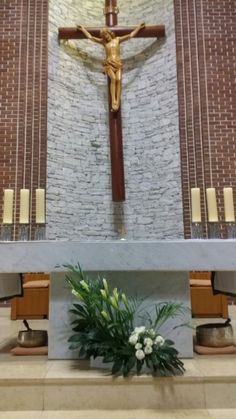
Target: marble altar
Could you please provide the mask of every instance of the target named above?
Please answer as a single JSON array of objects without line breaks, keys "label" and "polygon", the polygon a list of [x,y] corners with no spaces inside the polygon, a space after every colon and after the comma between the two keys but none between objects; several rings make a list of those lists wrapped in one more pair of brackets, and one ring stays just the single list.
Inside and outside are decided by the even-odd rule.
[{"label": "marble altar", "polygon": [[[68,350],[67,338],[71,335],[69,308],[72,302],[72,298],[65,286],[63,264],[74,264],[80,262],[83,270],[93,275],[99,273],[107,277],[116,286],[121,287],[129,294],[137,293],[148,297],[148,306],[153,302],[173,300],[181,301],[190,309],[190,302],[188,278],[187,271],[195,270],[236,271],[236,240],[177,240],[173,241],[59,241],[21,242],[0,242],[0,271],[8,273],[19,272],[51,272],[50,310],[49,323],[49,359],[61,359],[74,358],[78,355]],[[192,328],[178,328],[171,332],[172,327],[179,323],[178,319],[174,319],[165,331],[169,337],[174,339],[182,357],[192,357]],[[191,313],[188,309],[182,322],[187,323],[191,322]]]},{"label": "marble altar", "polygon": [[130,271],[184,271],[195,270],[236,271],[236,240],[224,240],[216,239],[214,240],[183,240],[165,241],[161,240],[155,241],[126,241],[121,240],[115,241],[48,241],[0,242],[0,272],[5,273],[21,272],[64,271],[62,264],[67,263],[75,264],[79,260],[84,270],[97,271],[95,270]]}]

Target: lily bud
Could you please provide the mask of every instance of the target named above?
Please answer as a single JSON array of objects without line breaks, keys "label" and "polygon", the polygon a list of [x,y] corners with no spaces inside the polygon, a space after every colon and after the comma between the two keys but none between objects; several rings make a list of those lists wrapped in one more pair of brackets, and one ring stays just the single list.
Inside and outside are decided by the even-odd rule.
[{"label": "lily bud", "polygon": [[83,280],[81,281],[80,282],[80,283],[83,289],[87,291],[87,292],[91,292],[90,291],[88,284]]},{"label": "lily bud", "polygon": [[102,282],[103,280],[103,285],[105,290],[108,296],[109,294],[109,290],[107,281],[104,277],[103,279]]},{"label": "lily bud", "polygon": [[78,297],[78,299],[83,301],[83,298],[81,294],[77,291],[73,289],[72,288],[72,293],[77,299]]},{"label": "lily bud", "polygon": [[126,296],[123,292],[121,295],[121,297],[123,302],[126,307],[128,307],[128,301]]},{"label": "lily bud", "polygon": [[119,310],[119,307],[116,300],[114,296],[109,298],[111,299],[110,300],[111,304],[113,307],[114,308],[117,310]]},{"label": "lily bud", "polygon": [[101,314],[106,321],[109,321],[109,317],[106,311],[102,311]]},{"label": "lily bud", "polygon": [[118,303],[119,299],[119,294],[117,290],[117,289],[116,287],[113,291],[113,295],[117,303]]},{"label": "lily bud", "polygon": [[107,300],[107,295],[105,290],[103,289],[101,289],[100,292],[104,300]]}]

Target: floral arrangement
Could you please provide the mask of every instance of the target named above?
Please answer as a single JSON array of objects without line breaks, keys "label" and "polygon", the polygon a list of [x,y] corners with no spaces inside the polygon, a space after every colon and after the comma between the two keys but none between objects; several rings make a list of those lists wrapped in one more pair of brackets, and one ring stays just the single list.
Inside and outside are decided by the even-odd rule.
[{"label": "floral arrangement", "polygon": [[[66,265],[68,270],[65,279],[72,293],[78,300],[70,311],[74,317],[72,327],[74,334],[69,338],[70,350],[78,349],[78,358],[102,357],[103,363],[112,363],[112,375],[121,373],[126,376],[135,369],[138,375],[142,370],[144,365],[154,373],[165,376],[184,372],[184,365],[178,357],[178,352],[174,347],[174,342],[163,337],[158,331],[168,318],[182,314],[184,308],[181,304],[172,302],[157,304],[155,308],[155,317],[153,321],[148,313],[140,313],[140,305],[144,301],[136,298],[129,298],[121,291],[116,288],[110,291],[107,280],[98,278],[92,280],[85,276],[79,265],[74,266]],[[136,323],[139,318],[143,324],[137,328]]]}]

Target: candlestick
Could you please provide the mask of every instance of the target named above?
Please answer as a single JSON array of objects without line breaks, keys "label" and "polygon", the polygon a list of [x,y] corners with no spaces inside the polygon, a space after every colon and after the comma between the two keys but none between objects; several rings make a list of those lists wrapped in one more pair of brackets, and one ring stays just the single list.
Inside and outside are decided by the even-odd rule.
[{"label": "candlestick", "polygon": [[223,188],[224,200],[225,217],[225,221],[228,222],[235,222],[235,215],[234,206],[233,195],[233,191],[232,187]]},{"label": "candlestick", "polygon": [[3,224],[12,224],[13,220],[13,199],[14,193],[13,189],[5,189],[4,192],[4,198],[3,217]]},{"label": "candlestick", "polygon": [[21,189],[20,192],[20,218],[19,223],[22,224],[28,224],[29,222],[29,189]]},{"label": "candlestick", "polygon": [[216,199],[216,193],[215,188],[207,188],[206,191],[207,199],[208,217],[208,221],[211,222],[218,222],[218,215]]},{"label": "candlestick", "polygon": [[43,189],[36,189],[36,223],[39,224],[44,224],[45,222],[45,190]]},{"label": "candlestick", "polygon": [[45,240],[46,227],[45,224],[39,223],[41,224],[36,224],[35,229],[35,240]]},{"label": "candlestick", "polygon": [[126,233],[127,235],[126,229],[124,224],[122,224],[120,228],[119,227],[118,231],[120,235],[120,240],[126,240]]},{"label": "candlestick", "polygon": [[194,239],[202,239],[203,237],[203,227],[201,222],[196,222],[191,224],[191,238]]},{"label": "candlestick", "polygon": [[226,234],[228,239],[235,239],[236,237],[236,226],[235,222],[227,222],[225,223],[226,227]]},{"label": "candlestick", "polygon": [[18,239],[21,241],[28,241],[29,237],[29,224],[25,224],[21,223],[19,226]]},{"label": "candlestick", "polygon": [[220,226],[218,222],[209,222],[208,225],[208,238],[211,239],[219,239],[221,237]]},{"label": "candlestick", "polygon": [[12,228],[13,224],[3,224],[1,230],[1,240],[4,241],[11,241],[12,239]]},{"label": "candlestick", "polygon": [[192,218],[192,223],[197,223],[201,222],[201,214],[200,195],[200,188],[191,188],[191,200]]}]

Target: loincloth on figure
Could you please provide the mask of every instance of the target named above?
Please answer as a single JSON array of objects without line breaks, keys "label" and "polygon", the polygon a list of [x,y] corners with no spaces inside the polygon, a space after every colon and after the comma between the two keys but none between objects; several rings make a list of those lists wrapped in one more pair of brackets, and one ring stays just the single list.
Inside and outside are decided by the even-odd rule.
[{"label": "loincloth on figure", "polygon": [[108,60],[104,61],[103,68],[104,73],[107,74],[108,74],[108,71],[111,70],[115,73],[120,70],[122,70],[123,66],[121,62],[121,61],[116,60],[112,59],[106,59]]}]

